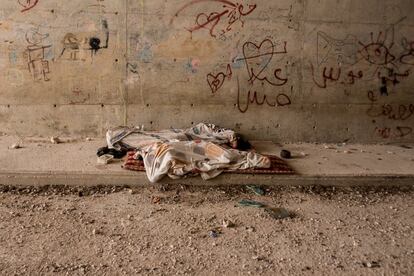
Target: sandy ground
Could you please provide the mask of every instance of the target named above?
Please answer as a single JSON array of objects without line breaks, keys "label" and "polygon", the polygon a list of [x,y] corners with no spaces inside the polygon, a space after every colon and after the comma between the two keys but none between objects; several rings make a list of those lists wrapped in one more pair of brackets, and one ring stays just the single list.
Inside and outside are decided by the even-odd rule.
[{"label": "sandy ground", "polygon": [[[169,187],[160,186],[142,189],[112,188],[65,188],[59,187],[18,189],[0,186],[0,275],[46,275],[50,274],[73,275],[121,275],[125,274],[168,275],[180,274],[193,275],[406,275],[414,275],[414,194],[412,188],[387,190],[323,188],[277,188],[270,190],[263,196],[255,195],[247,189],[197,188],[181,186]],[[254,199],[274,207],[284,207],[292,213],[294,217],[280,220],[272,217],[264,209],[237,206],[240,199]],[[234,227],[223,227],[223,220],[234,222]]]}]

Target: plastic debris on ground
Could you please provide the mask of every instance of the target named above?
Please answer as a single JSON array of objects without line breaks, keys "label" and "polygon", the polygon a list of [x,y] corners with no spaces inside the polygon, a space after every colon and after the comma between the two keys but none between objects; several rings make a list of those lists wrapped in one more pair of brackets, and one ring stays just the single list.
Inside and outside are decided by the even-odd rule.
[{"label": "plastic debris on ground", "polygon": [[259,202],[252,200],[242,199],[244,200],[242,200],[238,202],[240,206],[245,207],[251,207],[260,208],[262,209],[269,215],[274,219],[281,219],[290,218],[292,215],[287,209],[278,207],[271,207],[264,203]]},{"label": "plastic debris on ground", "polygon": [[247,185],[246,188],[250,190],[257,195],[261,196],[265,195],[265,191],[261,188],[253,185]]},{"label": "plastic debris on ground", "polygon": [[264,203],[259,202],[252,200],[243,199],[238,202],[239,205],[245,207],[251,207],[262,208],[266,206]]}]

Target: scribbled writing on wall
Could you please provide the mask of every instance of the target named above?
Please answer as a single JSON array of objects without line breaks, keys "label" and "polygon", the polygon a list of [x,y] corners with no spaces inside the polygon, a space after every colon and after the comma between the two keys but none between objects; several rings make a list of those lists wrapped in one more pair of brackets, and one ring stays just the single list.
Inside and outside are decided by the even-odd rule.
[{"label": "scribbled writing on wall", "polygon": [[[239,111],[243,113],[247,112],[250,104],[264,105],[265,104],[270,107],[285,106],[290,105],[291,101],[288,95],[284,93],[277,93],[277,94],[274,100],[270,100],[268,95],[264,94],[260,100],[257,91],[252,92],[252,87],[256,80],[269,84],[269,85],[278,87],[283,86],[288,82],[287,76],[283,76],[283,69],[278,67],[270,68],[269,67],[273,59],[277,55],[283,55],[287,54],[287,41],[282,42],[280,49],[276,49],[276,46],[271,39],[265,39],[259,44],[249,41],[245,42],[242,49],[243,55],[242,61],[244,60],[249,79],[248,80],[251,86],[246,95],[246,99],[244,102],[244,108],[241,96],[240,85],[238,80],[237,105]],[[267,69],[274,73],[270,76],[267,75]]]},{"label": "scribbled writing on wall", "polygon": [[127,66],[128,72],[131,72],[132,74],[136,74],[140,73],[138,71],[138,65],[135,63],[130,63],[128,62],[126,66]]},{"label": "scribbled writing on wall", "polygon": [[22,8],[21,12],[25,12],[28,11],[33,8],[38,4],[39,0],[17,0],[18,3]]},{"label": "scribbled writing on wall", "polygon": [[349,86],[360,83],[366,86],[372,86],[368,92],[369,106],[367,114],[374,125],[374,132],[382,138],[399,138],[414,134],[410,122],[414,117],[414,107],[412,103],[397,102],[398,104],[392,101],[392,97],[397,97],[400,90],[398,85],[410,77],[414,63],[414,44],[412,40],[400,35],[402,39],[398,41],[395,34],[396,26],[406,18],[402,17],[397,23],[389,25],[387,29],[376,33],[372,32],[365,38],[358,38],[352,35],[346,35],[344,39],[335,38],[323,32],[317,32],[316,43],[316,62],[310,62],[310,69],[313,82],[318,87],[324,89],[338,85]]},{"label": "scribbled writing on wall", "polygon": [[25,37],[28,44],[26,49],[26,53],[28,61],[28,68],[34,79],[35,80],[41,80],[48,81],[50,80],[48,74],[50,73],[49,62],[45,57],[47,51],[53,46],[44,42],[50,35],[46,33],[40,33],[38,29],[32,28],[26,33]]},{"label": "scribbled writing on wall", "polygon": [[[287,55],[287,42],[282,42],[281,45],[277,45],[270,39],[266,38],[259,43],[248,41],[243,44],[241,51],[243,56],[235,59],[244,62],[247,73],[246,79],[248,90],[247,92],[242,91],[240,83],[241,76],[236,77],[237,94],[236,99],[236,106],[241,113],[247,112],[251,103],[258,106],[279,107],[287,106],[292,103],[290,98],[285,92],[275,91],[274,95],[268,95],[253,87],[256,82],[260,82],[261,86],[268,85],[274,89],[286,85],[288,81],[287,73],[274,61],[274,57],[278,55]],[[207,76],[207,82],[213,94],[217,93],[222,87],[226,81],[230,81],[233,75],[232,66],[228,64],[226,70],[215,74],[210,72]],[[289,90],[292,91],[293,87]]]},{"label": "scribbled writing on wall", "polygon": [[194,25],[186,28],[186,30],[192,33],[199,30],[204,29],[208,30],[210,36],[215,38],[219,35],[223,35],[228,32],[230,32],[235,24],[239,22],[242,27],[244,26],[244,18],[254,12],[257,7],[257,4],[244,4],[227,0],[193,0],[180,8],[175,14],[170,23],[171,23],[185,10],[193,6],[202,2],[210,2],[216,4],[211,6],[212,10],[199,13],[195,16]]},{"label": "scribbled writing on wall", "polygon": [[[401,138],[409,135],[413,133],[413,129],[410,123],[406,122],[414,117],[414,103],[405,104],[401,104],[379,103],[379,97],[378,92],[370,91],[367,94],[367,95],[370,102],[370,106],[367,111],[367,115],[372,118],[384,118],[382,119],[398,122],[398,125],[395,127],[380,127],[376,126],[375,131],[380,137],[385,138]],[[377,123],[374,119],[373,124]]]},{"label": "scribbled writing on wall", "polygon": [[271,62],[274,56],[280,54],[287,54],[287,42],[284,42],[283,49],[279,51],[276,51],[275,46],[270,39],[265,39],[258,45],[252,42],[246,42],[243,46],[243,56],[242,60],[244,60],[246,65],[247,70],[249,75],[249,81],[252,85],[257,80],[266,82],[271,85],[276,86],[282,86],[287,83],[288,79],[281,76],[282,70],[281,68],[274,69],[273,74],[274,80],[269,80],[267,76],[263,76],[264,72]]},{"label": "scribbled writing on wall", "polygon": [[127,72],[127,78],[125,82],[128,85],[132,85],[136,82],[139,81],[140,77],[138,65],[137,63],[127,62],[126,66]]},{"label": "scribbled writing on wall", "polygon": [[[320,88],[326,88],[330,85],[340,84],[348,86],[356,84],[359,81],[378,81],[379,85],[379,90],[382,95],[388,95],[390,85],[394,87],[409,76],[411,72],[407,65],[414,65],[414,52],[413,48],[414,44],[406,39],[402,40],[401,44],[405,51],[399,53],[394,49],[396,44],[394,32],[395,24],[393,24],[384,32],[380,32],[376,35],[370,32],[370,39],[362,41],[351,35],[347,35],[345,39],[335,39],[322,32],[318,32],[317,37],[317,65],[310,63],[312,78],[316,86]],[[327,63],[336,64],[328,66]]]},{"label": "scribbled writing on wall", "polygon": [[243,113],[247,112],[248,109],[250,104],[255,104],[259,106],[266,105],[270,107],[276,107],[280,106],[281,107],[286,106],[291,104],[291,100],[290,100],[289,96],[283,93],[278,93],[276,97],[276,99],[272,100],[269,99],[268,95],[264,94],[260,99],[257,91],[253,91],[251,90],[247,91],[246,100],[243,108],[242,105],[242,101],[241,97],[240,84],[238,79],[237,88],[237,106],[240,112]]}]

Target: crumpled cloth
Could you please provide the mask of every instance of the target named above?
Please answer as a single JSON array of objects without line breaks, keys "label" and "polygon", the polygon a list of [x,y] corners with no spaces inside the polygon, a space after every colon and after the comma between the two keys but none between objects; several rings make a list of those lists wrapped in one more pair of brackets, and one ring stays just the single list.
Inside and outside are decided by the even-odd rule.
[{"label": "crumpled cloth", "polygon": [[213,124],[200,123],[195,126],[188,129],[172,129],[156,131],[143,131],[136,127],[118,127],[107,131],[106,135],[106,139],[109,149],[113,148],[118,150],[122,147],[129,149],[138,149],[145,146],[151,145],[158,142],[170,142],[187,141],[200,140],[212,142],[218,144],[224,144],[231,143],[237,140],[236,133],[232,130],[218,127]]},{"label": "crumpled cloth", "polygon": [[136,150],[135,159],[142,158],[148,178],[151,182],[157,182],[167,175],[172,178],[179,178],[188,175],[200,174],[202,178],[206,180],[217,176],[224,170],[229,170],[263,168],[270,168],[271,164],[269,158],[254,152],[248,152],[224,147],[227,144],[237,143],[237,134],[232,130],[218,127],[212,124],[199,123],[195,126],[188,129],[174,129],[155,131],[144,131],[137,128],[119,127],[108,131],[106,137],[108,148],[121,149],[131,149]]},{"label": "crumpled cloth", "polygon": [[224,169],[231,170],[257,168],[270,168],[271,163],[269,158],[254,152],[248,152],[225,148],[211,142],[200,140],[202,141],[191,141],[169,142],[165,143],[159,142],[140,148],[135,155],[136,159],[142,157],[148,178],[152,183],[157,182],[167,175],[171,178],[175,179],[190,175],[200,174],[203,180],[207,180],[215,177],[222,173]]}]

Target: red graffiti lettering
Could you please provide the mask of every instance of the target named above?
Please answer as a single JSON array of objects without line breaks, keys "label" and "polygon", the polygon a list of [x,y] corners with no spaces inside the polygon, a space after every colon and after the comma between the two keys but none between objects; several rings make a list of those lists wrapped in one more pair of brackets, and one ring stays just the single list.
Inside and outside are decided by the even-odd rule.
[{"label": "red graffiti lettering", "polygon": [[265,76],[261,76],[264,72],[273,59],[274,55],[287,53],[287,44],[288,43],[284,42],[283,50],[279,51],[275,51],[275,46],[273,42],[269,39],[265,39],[258,45],[252,42],[246,42],[243,46],[243,59],[240,59],[245,61],[246,66],[249,76],[249,81],[252,85],[256,80],[264,81],[274,86],[282,86],[287,83],[288,79],[280,76],[282,69],[278,68],[274,70],[274,76],[277,81],[271,81]]},{"label": "red graffiti lettering", "polygon": [[19,5],[20,5],[24,8],[20,11],[22,12],[25,12],[33,8],[38,4],[39,0],[18,0]]},{"label": "red graffiti lettering", "polygon": [[222,22],[224,17],[226,16],[227,20],[224,24],[219,34],[224,34],[227,32],[231,31],[233,25],[237,22],[241,22],[241,26],[244,27],[244,22],[242,18],[249,15],[256,9],[257,5],[255,4],[249,4],[246,9],[244,5],[239,3],[234,3],[230,1],[224,0],[193,0],[180,8],[175,14],[170,23],[171,25],[174,20],[184,10],[196,4],[203,2],[214,2],[224,4],[221,6],[221,10],[208,13],[204,12],[197,14],[195,21],[195,25],[186,29],[191,33],[198,30],[203,29],[203,28],[209,30],[209,35],[215,38],[217,37],[215,30],[219,27],[217,26]]},{"label": "red graffiti lettering", "polygon": [[281,93],[277,96],[275,101],[269,101],[269,100],[266,94],[264,95],[263,96],[261,100],[259,99],[257,91],[254,91],[252,96],[252,91],[249,90],[247,94],[245,106],[243,107],[242,108],[241,100],[241,96],[239,79],[237,79],[237,91],[238,89],[237,96],[237,106],[238,110],[242,113],[246,113],[248,109],[250,104],[255,104],[259,106],[261,106],[265,104],[270,107],[282,106],[280,107],[291,105],[291,101],[289,97],[285,94]]}]

